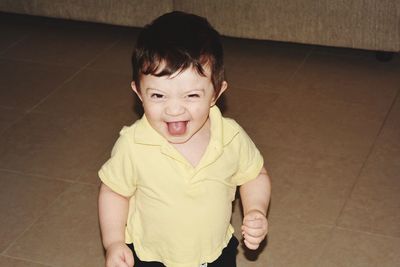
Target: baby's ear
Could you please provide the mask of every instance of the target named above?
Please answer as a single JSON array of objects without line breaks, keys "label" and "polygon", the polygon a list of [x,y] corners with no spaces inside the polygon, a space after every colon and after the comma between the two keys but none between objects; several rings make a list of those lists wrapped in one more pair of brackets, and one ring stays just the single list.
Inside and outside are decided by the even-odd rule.
[{"label": "baby's ear", "polygon": [[131,83],[131,87],[132,89],[137,95],[142,102],[142,99],[139,88],[137,88],[135,81],[132,81]]},{"label": "baby's ear", "polygon": [[220,97],[224,92],[225,91],[226,91],[228,87],[228,83],[225,81],[223,81],[219,92],[217,96],[216,94],[213,99],[212,106],[215,105],[215,104]]}]

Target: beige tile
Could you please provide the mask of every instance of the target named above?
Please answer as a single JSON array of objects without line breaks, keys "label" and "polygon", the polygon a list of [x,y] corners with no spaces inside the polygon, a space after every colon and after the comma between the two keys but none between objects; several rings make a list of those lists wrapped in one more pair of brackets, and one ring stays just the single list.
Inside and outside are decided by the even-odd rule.
[{"label": "beige tile", "polygon": [[[364,105],[341,102],[325,103],[317,98],[309,99],[300,97],[298,101],[281,96],[268,95],[253,98],[248,94],[243,94],[244,100],[232,107],[229,115],[233,117],[247,130],[249,134],[257,143],[297,150],[339,156],[345,156],[365,158],[371,147],[378,133],[384,117],[384,112],[371,113]],[[272,100],[275,96],[276,100]]]},{"label": "beige tile", "polygon": [[139,29],[133,27],[128,33],[124,34],[120,41],[97,57],[87,68],[98,70],[102,70],[122,73],[132,76],[132,70],[131,59]]},{"label": "beige tile", "polygon": [[2,75],[0,75],[0,105],[6,107],[16,108],[28,110],[38,103],[63,83],[75,73],[77,69],[58,66],[50,66],[45,64],[5,60],[0,60],[0,71]]},{"label": "beige tile", "polygon": [[[342,110],[338,112],[335,105],[328,102],[325,106],[314,98],[310,101],[298,103],[278,93],[254,91],[232,88],[227,93],[226,101],[227,107],[225,115],[235,118],[247,131],[262,151],[265,158],[267,168],[272,176],[273,194],[271,209],[271,215],[295,218],[313,224],[335,224],[341,210],[360,171],[361,167],[378,131],[379,120],[384,118],[384,114],[372,114],[363,119],[360,114],[367,110],[362,104],[354,105],[343,102],[338,103]],[[375,135],[369,135],[362,137],[362,133],[375,128]],[[348,113],[353,114],[353,119],[348,119]],[[329,126],[333,123],[336,127]],[[301,132],[305,133],[298,137]]]},{"label": "beige tile", "polygon": [[349,58],[339,58],[326,55],[313,55],[293,80],[292,92],[288,92],[288,103],[284,106],[293,107],[292,117],[296,117],[294,127],[299,128],[303,126],[305,131],[299,139],[308,141],[306,134],[311,135],[312,131],[316,136],[316,141],[321,143],[315,147],[319,147],[343,153],[357,153],[361,156],[368,152],[379,131],[396,93],[400,79],[397,74],[398,67],[391,65],[383,65],[374,61]]},{"label": "beige tile", "polygon": [[315,266],[334,267],[371,267],[373,266],[392,267],[400,265],[400,239],[386,237],[367,234],[368,233],[355,232],[344,230],[336,229],[333,234],[327,245],[319,263]]},{"label": "beige tile", "polygon": [[[101,182],[98,176],[98,172],[103,164],[110,158],[113,144],[113,142],[109,147],[105,149],[105,153],[101,156],[97,158],[96,159],[95,163],[89,168],[83,171],[78,178],[79,182],[92,184],[96,185],[100,185],[102,183]],[[116,140],[117,139],[113,140],[116,141]]]},{"label": "beige tile", "polygon": [[119,123],[121,125],[130,124],[139,117],[134,112],[134,93],[130,87],[130,78],[128,75],[101,71],[84,70],[76,76],[44,101],[35,111],[60,115],[66,115],[80,117],[87,117],[111,121],[115,124]]},{"label": "beige tile", "polygon": [[399,178],[400,166],[400,147],[398,141],[384,144],[387,147],[381,146],[377,146],[369,158],[357,184],[348,201],[340,218],[339,225],[346,228],[387,235],[400,237],[400,198],[399,194],[400,186]]},{"label": "beige tile", "polygon": [[[4,251],[7,247],[33,223],[53,202],[70,184],[58,181],[51,181],[33,177],[28,175],[11,173],[0,170],[0,212],[3,216],[0,216],[0,252]],[[9,266],[5,265],[0,264],[0,266]]]},{"label": "beige tile", "polygon": [[238,267],[248,267],[252,266],[257,267],[271,266],[278,267],[280,266],[285,267],[305,267],[314,266],[322,252],[324,246],[329,238],[331,231],[331,227],[323,226],[319,226],[304,224],[294,220],[289,220],[280,218],[269,219],[269,229],[268,240],[266,244],[256,251],[251,251],[245,248],[243,244],[239,245],[239,252],[237,258],[237,263]]},{"label": "beige tile", "polygon": [[28,261],[21,260],[3,256],[0,256],[0,266],[9,267],[53,267],[49,265],[45,265]]},{"label": "beige tile", "polygon": [[2,37],[0,40],[0,55],[4,53],[6,49],[11,47],[21,41],[29,35],[30,31],[29,29],[15,25],[9,25],[1,23],[0,26],[0,32],[2,33]]},{"label": "beige tile", "polygon": [[373,103],[374,94],[360,102],[350,101],[344,92],[342,96],[338,93],[334,96],[325,95],[323,87],[319,89],[290,93],[290,88],[283,86],[279,92],[255,92],[234,87],[226,92],[227,114],[237,120],[249,133],[256,142],[264,144],[333,155],[365,158],[371,147],[379,131],[393,99],[396,90],[391,89],[389,94],[378,99]]},{"label": "beige tile", "polygon": [[98,188],[95,186],[85,186],[76,184],[60,197],[44,215],[19,239],[15,242],[13,246],[6,251],[5,255],[59,267],[104,266],[103,252],[98,224],[97,207],[97,198]]},{"label": "beige tile", "polygon": [[[24,116],[24,114],[21,110],[17,110],[8,108],[0,107],[0,136],[2,132],[8,128],[19,119],[23,116]],[[0,89],[1,91],[1,86]]]},{"label": "beige tile", "polygon": [[[398,135],[400,131],[400,95],[399,93],[395,101],[394,102],[387,119],[385,122],[385,129],[396,132]],[[384,135],[383,137],[380,138],[384,138]]]},{"label": "beige tile", "polygon": [[314,153],[307,151],[290,150],[279,147],[259,146],[265,158],[265,165],[271,177],[272,183],[272,197],[270,209],[270,216],[290,218],[307,223],[314,224],[335,225],[337,219],[344,204],[350,193],[359,171],[362,165],[362,161],[354,158],[334,156]]},{"label": "beige tile", "polygon": [[108,160],[106,159],[101,162],[95,167],[89,170],[85,170],[80,174],[79,179],[78,177],[79,182],[88,184],[99,185],[101,184],[101,181],[98,176],[98,172],[103,164]]},{"label": "beige tile", "polygon": [[279,102],[274,105],[276,115],[270,117],[266,116],[264,120],[253,121],[255,138],[260,138],[264,136],[264,144],[278,145],[299,150],[305,150],[332,155],[365,157],[369,151],[379,131],[386,112],[383,108],[378,108],[368,107],[367,105],[336,101],[337,102],[329,101],[320,97],[307,96],[289,97],[281,97]]},{"label": "beige tile", "polygon": [[77,180],[84,172],[93,168],[103,156],[106,149],[108,150],[114,143],[122,126],[118,123],[94,118],[88,118],[69,116],[66,114],[53,114],[31,113],[26,116],[4,132],[1,139],[2,144],[0,147],[0,168],[45,176],[51,178],[59,178],[71,180]]},{"label": "beige tile", "polygon": [[307,46],[289,44],[285,44],[274,42],[233,39],[224,39],[225,55],[225,62],[227,78],[228,82],[233,86],[248,89],[276,91],[278,86],[286,83],[293,75],[302,63],[311,48]]},{"label": "beige tile", "polygon": [[53,23],[49,23],[39,31],[33,33],[1,55],[2,58],[30,61],[79,67],[87,64],[105,49],[109,47],[119,39],[119,34],[118,30],[113,30],[114,28],[105,26],[101,27],[91,24],[87,24],[54,20]]},{"label": "beige tile", "polygon": [[[241,88],[230,86],[228,90],[224,93],[222,101],[219,101],[218,105],[223,112],[224,116],[236,120],[251,136],[253,129],[258,125],[256,123],[270,117],[272,120],[281,115],[274,111],[274,104],[279,97],[279,93],[264,91],[266,92],[251,90],[246,90]],[[255,140],[259,142],[263,140]]]},{"label": "beige tile", "polygon": [[[224,116],[231,118],[238,122],[241,125],[256,144],[284,144],[287,142],[282,140],[282,135],[277,127],[278,123],[282,125],[290,122],[285,122],[285,114],[280,110],[279,106],[281,102],[281,94],[277,92],[252,90],[244,90],[246,89],[231,86],[225,94],[223,105],[220,105],[222,108]],[[264,126],[264,128],[260,129],[260,125]]]},{"label": "beige tile", "polygon": [[363,178],[364,180],[368,180],[369,183],[383,185],[391,187],[400,187],[400,181],[398,178],[400,171],[400,101],[400,97],[398,97],[391,110],[386,120],[383,128],[375,144],[374,149],[365,167]]},{"label": "beige tile", "polygon": [[400,168],[400,129],[397,131],[385,127],[379,136],[367,161],[360,179],[360,182],[367,183],[372,186],[383,186],[400,188],[400,182],[399,178]]},{"label": "beige tile", "polygon": [[[396,93],[397,85],[400,81],[397,77],[394,70],[386,67],[363,67],[361,59],[345,59],[350,62],[345,63],[325,55],[319,55],[310,60],[300,71],[290,86],[278,86],[279,92],[271,92],[267,95],[251,93],[243,88],[233,86],[231,92],[227,91],[228,107],[229,115],[234,116],[258,143],[334,155],[356,157],[366,157],[379,131]],[[386,81],[388,86],[377,92],[377,86]],[[346,67],[348,71],[337,71]],[[365,78],[371,80],[365,82]],[[359,70],[359,66],[364,69]]]},{"label": "beige tile", "polygon": [[6,51],[9,48],[15,45],[26,38],[31,34],[40,30],[42,26],[38,19],[31,16],[27,16],[8,13],[0,13],[0,30],[1,34],[0,45],[0,55]]},{"label": "beige tile", "polygon": [[[369,151],[379,131],[398,89],[400,79],[394,67],[376,65],[365,60],[350,58],[339,59],[325,55],[313,55],[299,71],[289,86],[281,87],[280,97],[268,111],[262,119],[248,115],[248,124],[254,125],[252,130],[255,139],[263,139],[265,144],[272,144],[300,150],[309,150],[321,153],[344,156],[348,155],[352,156],[365,157]],[[376,88],[383,88],[377,91]]]},{"label": "beige tile", "polygon": [[366,162],[357,184],[348,201],[342,214],[339,222],[342,227],[369,232],[393,236],[400,237],[400,198],[399,194],[400,186],[399,176],[400,170],[400,101],[398,100],[391,112],[376,142],[371,154]]},{"label": "beige tile", "polygon": [[325,102],[329,101],[333,102],[337,101],[364,104],[371,106],[372,109],[379,108],[383,108],[387,109],[391,103],[397,91],[400,80],[398,73],[400,69],[400,64],[396,63],[390,64],[383,64],[373,59],[367,59],[348,57],[336,57],[329,54],[311,54],[305,63],[299,70],[289,84],[288,94],[294,95],[295,97],[303,95],[310,97],[317,96]]},{"label": "beige tile", "polygon": [[399,212],[400,208],[400,201],[399,194],[400,186],[393,187],[373,185],[360,181],[355,188],[340,217],[339,226],[344,228],[391,236],[400,237],[400,216]]}]

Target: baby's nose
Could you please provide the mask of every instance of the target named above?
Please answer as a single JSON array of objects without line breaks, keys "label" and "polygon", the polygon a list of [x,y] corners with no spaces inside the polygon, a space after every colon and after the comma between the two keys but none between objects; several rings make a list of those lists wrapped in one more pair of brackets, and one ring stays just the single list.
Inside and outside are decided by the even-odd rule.
[{"label": "baby's nose", "polygon": [[183,114],[185,109],[183,105],[180,101],[172,100],[170,101],[169,101],[167,105],[166,110],[167,115],[174,116],[180,115]]}]

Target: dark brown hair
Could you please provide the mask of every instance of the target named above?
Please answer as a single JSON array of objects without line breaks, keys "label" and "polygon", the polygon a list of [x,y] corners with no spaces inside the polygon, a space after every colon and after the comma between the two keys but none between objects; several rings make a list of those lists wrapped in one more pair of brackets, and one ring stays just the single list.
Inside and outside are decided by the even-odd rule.
[{"label": "dark brown hair", "polygon": [[140,91],[140,79],[142,74],[146,75],[151,74],[159,77],[164,76],[169,76],[179,71],[183,71],[190,67],[195,68],[200,75],[206,76],[204,68],[206,66],[210,68],[211,72],[211,80],[217,96],[224,80],[223,51],[219,33],[211,26],[205,18],[195,15],[176,11],[160,16],[142,30],[138,37],[137,43],[132,57],[133,77],[136,86]]}]

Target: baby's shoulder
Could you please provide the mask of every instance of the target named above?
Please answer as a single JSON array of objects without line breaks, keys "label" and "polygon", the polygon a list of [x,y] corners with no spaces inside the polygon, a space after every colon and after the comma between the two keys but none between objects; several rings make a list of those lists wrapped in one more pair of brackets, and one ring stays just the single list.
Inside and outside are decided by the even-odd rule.
[{"label": "baby's shoulder", "polygon": [[235,120],[232,118],[227,117],[223,117],[222,122],[223,128],[225,132],[230,132],[239,133],[244,132],[244,130],[242,126]]},{"label": "baby's shoulder", "polygon": [[119,132],[119,137],[117,138],[116,145],[121,144],[119,145],[125,147],[127,146],[131,148],[134,144],[135,143],[134,140],[136,125],[136,123],[133,124],[129,126],[123,126],[121,130]]},{"label": "baby's shoulder", "polygon": [[134,124],[133,124],[129,126],[123,126],[119,133],[120,137],[126,137],[133,136],[135,132],[136,124],[135,122]]}]

